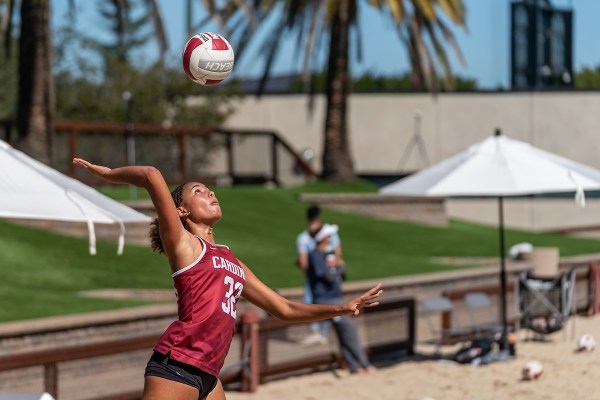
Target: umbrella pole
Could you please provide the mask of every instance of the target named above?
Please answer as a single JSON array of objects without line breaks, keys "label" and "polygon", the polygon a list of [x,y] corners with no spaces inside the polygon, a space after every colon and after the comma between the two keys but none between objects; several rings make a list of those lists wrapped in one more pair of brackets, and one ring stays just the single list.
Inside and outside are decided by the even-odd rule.
[{"label": "umbrella pole", "polygon": [[508,334],[507,319],[506,294],[507,287],[506,276],[505,253],[504,217],[503,208],[503,197],[498,197],[499,211],[499,220],[500,232],[499,236],[500,258],[500,305],[502,322],[502,333],[500,347],[503,350],[508,349],[508,342],[507,338]]}]

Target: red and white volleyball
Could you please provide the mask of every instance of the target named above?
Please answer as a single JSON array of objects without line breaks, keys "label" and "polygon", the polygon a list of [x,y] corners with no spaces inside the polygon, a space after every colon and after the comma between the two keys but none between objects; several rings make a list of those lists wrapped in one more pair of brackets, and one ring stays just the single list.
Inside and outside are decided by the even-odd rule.
[{"label": "red and white volleyball", "polygon": [[232,48],[228,41],[222,36],[216,33],[210,32],[204,32],[195,35],[189,39],[184,48],[182,56],[183,68],[190,79],[196,83],[206,86],[214,85],[219,83],[229,76],[233,68],[234,62],[234,53]]},{"label": "red and white volleyball", "polygon": [[595,340],[592,335],[588,334],[584,334],[579,338],[578,342],[578,346],[577,346],[579,351],[585,351],[590,352],[594,350],[596,346],[596,344]]},{"label": "red and white volleyball", "polygon": [[525,380],[535,380],[539,378],[543,373],[543,369],[542,365],[539,361],[535,360],[530,360],[525,362],[522,368],[522,378]]}]

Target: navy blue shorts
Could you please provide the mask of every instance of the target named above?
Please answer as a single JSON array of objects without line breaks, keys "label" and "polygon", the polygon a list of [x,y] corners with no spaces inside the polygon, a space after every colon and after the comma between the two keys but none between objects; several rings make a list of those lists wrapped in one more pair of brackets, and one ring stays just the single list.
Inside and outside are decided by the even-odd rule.
[{"label": "navy blue shorts", "polygon": [[217,378],[193,366],[173,360],[169,356],[154,351],[146,367],[144,376],[155,376],[189,385],[195,388],[199,391],[199,400],[205,399],[208,395],[216,386],[217,382]]}]

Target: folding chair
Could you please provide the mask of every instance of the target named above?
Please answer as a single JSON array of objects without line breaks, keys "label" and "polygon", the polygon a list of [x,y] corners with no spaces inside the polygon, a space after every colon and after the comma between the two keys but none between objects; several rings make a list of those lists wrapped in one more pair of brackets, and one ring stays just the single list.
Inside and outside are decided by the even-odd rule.
[{"label": "folding chair", "polygon": [[[498,321],[496,309],[495,309],[489,296],[483,292],[470,292],[465,295],[464,300],[473,329],[478,337],[485,334],[494,334],[502,331],[503,325],[494,321]],[[479,322],[482,319],[480,317],[482,313],[485,313],[487,317],[485,323]]]},{"label": "folding chair", "polygon": [[[543,337],[548,334],[564,329],[571,315],[575,315],[575,306],[574,297],[576,272],[573,268],[569,273],[562,273],[555,277],[540,277],[527,272],[523,273],[519,278],[516,286],[517,328],[521,326]],[[575,321],[572,325],[572,338],[575,333]],[[566,339],[566,328],[563,332]]]},{"label": "folding chair", "polygon": [[433,316],[436,315],[439,317],[446,312],[452,312],[454,307],[450,299],[442,296],[438,296],[427,298],[421,301],[419,311],[425,317],[431,333],[434,338],[434,342],[436,346],[436,354],[439,354],[442,345],[445,339],[456,341],[456,339],[463,340],[469,337],[472,333],[471,329],[463,327],[443,328],[433,322]]}]

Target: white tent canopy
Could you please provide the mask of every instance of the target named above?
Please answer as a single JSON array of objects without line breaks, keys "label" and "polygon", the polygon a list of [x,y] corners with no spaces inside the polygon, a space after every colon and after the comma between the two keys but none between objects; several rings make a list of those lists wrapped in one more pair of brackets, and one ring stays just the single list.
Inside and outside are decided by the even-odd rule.
[{"label": "white tent canopy", "polygon": [[600,170],[586,166],[531,146],[530,144],[499,135],[488,138],[472,146],[467,150],[423,170],[413,175],[390,184],[379,190],[384,194],[401,194],[405,195],[489,197],[529,195],[534,194],[572,192],[584,190],[598,190],[600,180]]},{"label": "white tent canopy", "polygon": [[44,164],[15,149],[5,142],[0,140],[0,171],[4,171],[0,176],[0,217],[81,222],[87,222],[90,238],[90,254],[96,254],[95,243],[94,223],[119,224],[121,229],[118,252],[122,253],[125,229],[124,223],[133,222],[149,222],[150,218],[98,192],[94,189],[76,180],[66,176]]},{"label": "white tent canopy", "polygon": [[556,193],[575,192],[575,200],[581,206],[585,205],[584,190],[600,190],[600,170],[572,161],[534,147],[527,143],[504,137],[498,130],[495,135],[472,146],[465,151],[422,170],[410,176],[380,188],[380,193],[411,196],[461,197],[497,197],[499,204],[501,307],[503,328],[503,345],[507,337],[506,284],[503,208],[503,197]]}]

